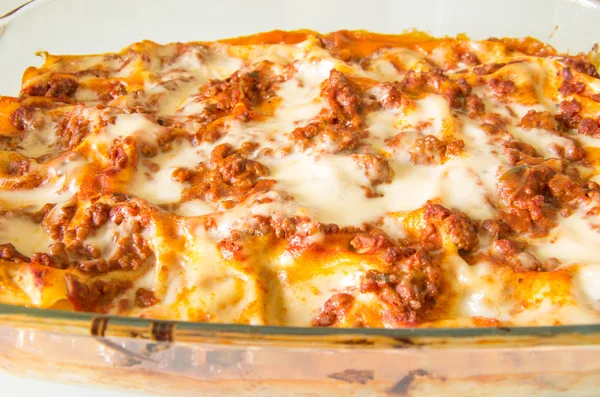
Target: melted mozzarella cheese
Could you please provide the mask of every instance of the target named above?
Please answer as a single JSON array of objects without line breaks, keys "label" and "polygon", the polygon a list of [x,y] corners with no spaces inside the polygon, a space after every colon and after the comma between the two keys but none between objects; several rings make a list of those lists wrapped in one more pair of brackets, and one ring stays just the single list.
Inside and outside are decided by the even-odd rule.
[{"label": "melted mozzarella cheese", "polygon": [[381,209],[378,205],[364,206],[367,202],[364,191],[360,186],[368,186],[368,181],[364,173],[350,156],[342,156],[322,154],[318,155],[295,154],[274,161],[270,166],[273,178],[277,181],[277,188],[292,193],[299,205],[312,209],[320,221],[328,223],[345,224],[355,224],[381,216]]},{"label": "melted mozzarella cheese", "polygon": [[[228,56],[225,49],[212,51],[199,47],[193,47],[188,49],[183,53],[174,58],[173,62],[163,65],[160,75],[162,79],[158,81],[146,82],[146,91],[151,94],[159,95],[161,99],[159,104],[158,113],[165,115],[177,114],[182,115],[191,115],[202,111],[203,105],[195,100],[194,95],[202,85],[212,79],[225,79],[243,66],[240,59]],[[165,84],[175,87],[169,89],[165,88]]]},{"label": "melted mozzarella cheese", "polygon": [[597,311],[600,311],[600,263],[596,262],[596,263],[583,264],[578,266],[575,278],[574,277],[575,286],[580,294],[583,301],[588,303],[589,307]]},{"label": "melted mozzarella cheese", "polygon": [[[158,204],[171,203],[180,202],[182,191],[187,185],[174,181],[172,178],[173,171],[178,168],[193,168],[201,162],[202,157],[198,155],[198,149],[186,141],[174,143],[171,150],[159,154],[148,160],[153,165],[143,162],[138,165],[138,169],[128,188],[128,192],[136,196]],[[153,170],[152,165],[158,166],[158,170]]]},{"label": "melted mozzarella cheese", "polygon": [[438,194],[444,204],[450,208],[454,208],[469,214],[472,219],[481,220],[489,219],[493,217],[495,210],[489,202],[487,198],[488,192],[485,188],[478,172],[481,168],[465,166],[461,161],[452,161],[447,163],[447,166],[444,172],[440,177],[442,181]]},{"label": "melted mozzarella cheese", "polygon": [[38,210],[48,203],[53,204],[62,203],[71,200],[78,191],[81,178],[81,171],[87,163],[85,159],[77,155],[66,154],[45,164],[39,164],[33,163],[29,166],[34,172],[38,172],[46,177],[44,182],[37,187],[31,189],[15,190],[0,190],[0,202],[5,209],[26,208],[34,211]]},{"label": "melted mozzarella cheese", "polygon": [[457,256],[450,256],[447,260],[447,266],[451,266],[456,275],[456,283],[455,288],[458,293],[458,298],[455,307],[457,316],[493,318],[500,320],[509,320],[517,307],[517,302],[513,301],[506,293],[504,284],[496,279],[497,271],[492,264],[481,262],[474,266],[470,266],[461,258]]},{"label": "melted mozzarella cheese", "polygon": [[131,235],[132,230],[131,219],[126,219],[118,225],[111,222],[109,222],[99,229],[93,231],[85,240],[84,244],[97,248],[101,253],[103,258],[110,258],[118,248],[118,242],[124,237]]},{"label": "melted mozzarella cheese", "polygon": [[282,268],[276,265],[275,269],[279,282],[282,286],[281,291],[284,308],[281,323],[293,326],[309,326],[322,307],[326,300],[336,293],[343,292],[360,284],[361,275],[369,268],[368,264],[359,262],[354,258],[341,258],[327,263],[327,268],[318,270],[320,274],[306,275],[306,269],[301,269],[308,264],[298,261],[295,266],[286,266]]},{"label": "melted mozzarella cheese", "polygon": [[35,158],[55,152],[57,150],[54,146],[57,141],[57,136],[52,127],[53,125],[48,119],[43,121],[37,121],[42,124],[42,128],[36,128],[32,126],[25,126],[29,130],[28,132],[20,143],[16,151],[29,157]]},{"label": "melted mozzarella cheese", "polygon": [[101,140],[109,145],[117,139],[122,139],[128,137],[135,137],[138,142],[147,142],[156,144],[156,137],[162,128],[150,120],[146,115],[138,113],[133,113],[131,114],[123,114],[117,115],[114,123],[95,136],[95,138]]},{"label": "melted mozzarella cheese", "polygon": [[182,202],[177,208],[176,213],[181,216],[190,217],[200,216],[214,212],[216,210],[205,201],[198,199]]},{"label": "melted mozzarella cheese", "polygon": [[441,139],[446,136],[452,136],[454,132],[449,124],[452,119],[448,102],[442,95],[428,94],[421,99],[414,101],[416,105],[414,110],[411,109],[396,120],[396,124],[398,128],[406,129],[415,128],[419,129],[424,135],[429,134],[434,135]]},{"label": "melted mozzarella cheese", "polygon": [[512,135],[526,143],[531,145],[541,154],[545,157],[551,158],[557,157],[556,151],[552,148],[563,148],[566,152],[574,147],[574,142],[558,134],[535,128],[527,130],[524,130],[519,128],[515,128],[511,130]]},{"label": "melted mozzarella cheese", "polygon": [[148,116],[140,113],[132,113],[130,114],[117,114],[113,123],[104,128],[94,128],[94,132],[85,138],[85,144],[89,146],[93,153],[97,155],[109,156],[111,147],[119,140],[123,141],[127,138],[132,138],[140,146],[145,143],[153,146],[157,145],[157,139],[162,130],[161,126],[151,121]]},{"label": "melted mozzarella cheese", "polygon": [[534,253],[540,257],[545,258],[556,258],[564,264],[579,264],[596,263],[600,262],[600,257],[598,254],[598,247],[600,247],[600,216],[587,216],[584,211],[577,211],[565,218],[561,218],[556,228],[552,229],[547,237],[540,239],[536,239],[532,246]]},{"label": "melted mozzarella cheese", "polygon": [[387,140],[394,137],[400,133],[400,129],[396,128],[395,121],[398,117],[397,113],[395,111],[387,110],[382,110],[369,113],[366,118],[366,123],[368,127],[369,135],[369,142],[376,151],[389,152],[389,148],[386,143]]},{"label": "melted mozzarella cheese", "polygon": [[11,216],[0,217],[0,244],[11,243],[19,252],[28,257],[37,252],[46,252],[49,245],[53,242],[50,238],[38,224],[29,219]]},{"label": "melted mozzarella cheese", "polygon": [[592,310],[571,303],[565,304],[553,304],[550,298],[544,298],[537,306],[514,314],[511,321],[514,325],[529,326],[538,326],[547,324],[554,320],[554,324],[558,323],[567,324],[592,324],[600,321],[600,315]]},{"label": "melted mozzarella cheese", "polygon": [[[257,196],[254,200],[238,206],[230,210],[219,213],[216,217],[217,227],[208,234],[215,241],[217,241],[230,236],[232,231],[242,231],[255,226],[252,222],[254,216],[270,217],[282,219],[293,217],[293,216],[315,218],[314,211],[301,206],[296,200],[285,200],[279,192],[275,190],[262,195]],[[267,202],[259,202],[266,198]]]},{"label": "melted mozzarella cheese", "polygon": [[188,238],[189,245],[186,249],[186,254],[181,265],[184,271],[179,273],[169,284],[164,302],[177,312],[180,318],[192,321],[241,322],[252,324],[264,324],[264,319],[260,310],[251,310],[252,306],[259,299],[260,291],[255,279],[240,269],[237,269],[222,258],[215,245],[206,239],[203,233],[197,229],[192,231]]},{"label": "melted mozzarella cheese", "polygon": [[4,209],[26,208],[35,211],[41,209],[46,203],[54,204],[69,201],[77,191],[77,187],[74,180],[70,185],[65,177],[60,177],[54,183],[50,182],[29,190],[0,191],[0,203]]}]

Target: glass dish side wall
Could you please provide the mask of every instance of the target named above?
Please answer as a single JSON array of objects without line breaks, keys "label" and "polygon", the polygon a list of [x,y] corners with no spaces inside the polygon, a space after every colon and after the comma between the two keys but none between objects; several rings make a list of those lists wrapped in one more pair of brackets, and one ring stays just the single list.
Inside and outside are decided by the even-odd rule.
[{"label": "glass dish side wall", "polygon": [[88,314],[66,313],[48,310],[0,307],[8,313],[0,315],[0,369],[18,375],[43,378],[59,381],[169,395],[248,396],[443,396],[458,393],[465,397],[486,395],[491,397],[516,396],[596,396],[600,386],[600,326],[497,329],[359,330],[282,328],[208,324],[159,322],[137,318],[97,317]]},{"label": "glass dish side wall", "polygon": [[253,345],[251,341],[247,346],[204,343],[169,343],[127,338],[94,338],[0,326],[0,368],[15,374],[110,388],[178,396],[257,396],[418,396],[422,397],[454,395],[480,397],[483,390],[488,397],[521,396],[558,397],[595,396],[600,388],[600,346],[558,346],[551,349],[541,346],[532,346],[513,349],[487,347],[441,348],[374,348],[367,346],[317,348]]},{"label": "glass dish side wall", "polygon": [[[309,330],[288,330],[196,324],[161,325],[142,320],[93,320],[92,316],[0,306],[0,369],[13,373],[63,381],[173,395],[298,396],[438,396],[442,395],[481,396],[596,396],[600,387],[600,326],[586,326],[550,332],[546,329],[526,331],[525,336],[518,330],[442,330],[433,334],[427,330],[404,331],[376,330],[323,334]],[[250,11],[242,1],[223,0],[210,7],[197,1],[141,0],[35,0],[31,5],[0,22],[9,24],[0,38],[0,93],[18,94],[21,75],[27,66],[41,64],[34,52],[42,50],[58,53],[82,53],[116,51],[134,41],[149,39],[160,42],[216,39],[274,29],[309,28],[320,31],[361,28],[393,34],[413,26],[437,35],[467,32],[474,38],[531,35],[550,42],[561,50],[587,51],[600,36],[600,2],[593,0],[508,0],[501,3],[472,0],[372,1],[367,8],[362,0],[317,1],[313,0],[283,2],[255,0]]]}]

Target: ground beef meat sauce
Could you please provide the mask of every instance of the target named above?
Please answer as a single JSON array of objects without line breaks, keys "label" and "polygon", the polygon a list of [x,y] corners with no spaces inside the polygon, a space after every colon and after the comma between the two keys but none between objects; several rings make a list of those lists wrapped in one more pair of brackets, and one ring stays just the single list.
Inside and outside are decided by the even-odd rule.
[{"label": "ground beef meat sauce", "polygon": [[269,175],[269,170],[262,164],[256,161],[247,159],[243,156],[230,145],[222,144],[213,149],[210,160],[207,164],[201,163],[192,170],[180,168],[174,169],[172,177],[175,181],[191,185],[183,191],[182,200],[186,201],[198,198],[210,202],[218,202],[223,209],[232,208],[235,204],[243,201],[250,195],[268,191],[273,185],[275,181],[263,178]]},{"label": "ground beef meat sauce", "polygon": [[448,157],[460,154],[464,146],[464,142],[462,140],[442,141],[432,135],[428,135],[423,138],[417,138],[413,146],[409,149],[410,161],[414,164],[441,164],[445,162]]},{"label": "ground beef meat sauce", "polygon": [[78,87],[78,81],[69,76],[50,75],[48,76],[43,76],[37,81],[31,83],[24,87],[22,91],[22,95],[27,96],[41,96],[57,98],[67,100],[74,94]]},{"label": "ground beef meat sauce", "polygon": [[270,66],[268,62],[262,62],[255,70],[248,72],[237,71],[224,80],[211,80],[200,89],[200,93],[196,96],[196,101],[206,104],[204,112],[211,114],[214,119],[227,115],[231,115],[244,121],[256,118],[260,116],[259,105],[275,97],[275,95],[272,89],[274,76],[271,75]]},{"label": "ground beef meat sauce", "polygon": [[132,287],[132,283],[121,279],[107,280],[98,280],[90,284],[82,283],[76,275],[70,273],[65,276],[66,280],[67,296],[74,309],[79,311],[100,312],[105,312],[107,307],[112,303],[114,299],[124,291]]},{"label": "ground beef meat sauce", "polygon": [[357,89],[342,72],[332,69],[329,75],[329,79],[323,83],[320,97],[326,106],[316,120],[303,127],[297,128],[292,132],[291,137],[301,149],[317,146],[334,153],[353,151],[360,145],[361,141],[366,135],[364,128],[364,121],[361,115],[363,104],[360,96],[356,93]]},{"label": "ground beef meat sauce", "polygon": [[[0,97],[0,303],[12,300],[36,307],[71,306],[74,310],[165,319],[255,324],[333,327],[410,327],[562,324],[584,315],[587,322],[600,322],[600,314],[586,307],[593,294],[571,281],[600,247],[600,189],[596,182],[599,152],[591,142],[600,136],[598,72],[585,55],[559,55],[552,47],[533,39],[437,39],[420,32],[398,36],[342,31],[324,35],[308,32],[274,32],[211,43],[136,43],[119,53],[78,57],[48,55],[44,66],[26,70],[20,98]],[[579,316],[560,315],[561,307],[540,311],[541,302],[572,302]],[[562,251],[575,245],[583,254]]]}]

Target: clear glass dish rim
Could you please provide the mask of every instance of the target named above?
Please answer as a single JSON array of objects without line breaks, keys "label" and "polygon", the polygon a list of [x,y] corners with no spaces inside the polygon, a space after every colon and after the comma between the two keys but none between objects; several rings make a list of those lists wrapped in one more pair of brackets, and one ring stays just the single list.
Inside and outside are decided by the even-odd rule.
[{"label": "clear glass dish rim", "polygon": [[0,27],[5,26],[13,19],[23,14],[27,11],[44,3],[50,1],[55,1],[53,0],[28,0],[22,4],[4,14],[5,15],[0,15]]},{"label": "clear glass dish rim", "polygon": [[98,337],[138,338],[160,342],[177,342],[246,345],[250,343],[269,346],[282,345],[288,347],[329,348],[360,347],[376,348],[469,347],[513,347],[563,345],[600,345],[600,324],[518,327],[431,328],[343,328],[272,326],[163,320],[37,308],[0,304],[0,325],[20,329],[32,329],[54,333]]},{"label": "clear glass dish rim", "polygon": [[[142,338],[169,342],[174,341],[173,332],[180,336],[176,340],[206,340],[213,336],[226,337],[233,334],[243,341],[260,337],[267,341],[279,340],[309,342],[321,339],[340,337],[351,338],[336,341],[346,345],[370,345],[374,343],[359,343],[370,338],[389,338],[404,345],[413,345],[412,338],[416,338],[425,343],[447,339],[451,342],[463,339],[473,340],[491,338],[496,339],[503,344],[509,339],[533,337],[533,339],[526,339],[525,344],[540,344],[538,338],[549,339],[565,336],[581,336],[583,343],[600,344],[600,324],[565,325],[557,326],[447,328],[399,328],[395,329],[377,328],[332,328],[310,327],[269,326],[161,320],[49,309],[45,309],[4,304],[0,304],[0,325],[14,326],[48,330],[61,333],[86,334],[99,337],[107,336],[107,328],[109,323],[113,336]],[[14,19],[44,4],[56,0],[29,0],[0,17],[0,37],[4,27]],[[569,344],[578,344],[578,340],[570,340]],[[136,331],[151,330],[149,333]],[[335,339],[327,339],[330,344]]]}]

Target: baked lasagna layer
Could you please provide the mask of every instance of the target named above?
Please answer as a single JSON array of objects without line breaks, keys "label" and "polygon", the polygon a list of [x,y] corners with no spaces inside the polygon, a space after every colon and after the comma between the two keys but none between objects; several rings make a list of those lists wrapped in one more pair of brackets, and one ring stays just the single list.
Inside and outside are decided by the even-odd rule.
[{"label": "baked lasagna layer", "polygon": [[45,55],[45,65],[25,71],[20,97],[0,97],[0,303],[175,320],[263,325],[371,327],[551,325],[600,322],[600,79],[591,54],[567,55],[531,38],[471,40],[466,37],[436,38],[417,32],[397,36],[344,31],[324,35],[302,31],[274,32],[216,42],[158,44],[144,40],[117,53],[77,56]]}]

